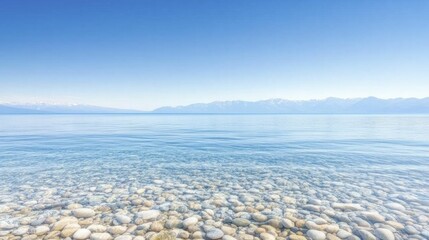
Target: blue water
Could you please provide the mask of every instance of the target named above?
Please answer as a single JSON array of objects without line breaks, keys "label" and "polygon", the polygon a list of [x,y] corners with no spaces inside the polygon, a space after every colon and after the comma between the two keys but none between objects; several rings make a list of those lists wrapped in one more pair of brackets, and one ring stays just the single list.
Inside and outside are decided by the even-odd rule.
[{"label": "blue water", "polygon": [[[421,115],[136,115],[125,115],[0,115],[0,204],[19,200],[26,201],[36,200],[43,194],[44,188],[72,192],[71,197],[62,199],[62,194],[53,198],[55,203],[68,202],[78,202],[90,206],[98,203],[91,202],[85,192],[93,186],[109,183],[115,186],[144,186],[157,179],[188,184],[197,184],[187,179],[192,177],[204,185],[215,181],[217,185],[215,193],[228,193],[231,182],[241,185],[244,192],[252,188],[254,184],[269,183],[273,187],[265,190],[293,196],[304,204],[309,196],[328,201],[351,202],[361,204],[367,210],[378,210],[400,222],[413,221],[417,223],[416,214],[429,216],[429,116]],[[381,205],[387,201],[399,202],[412,212],[409,217],[402,220]],[[11,214],[0,213],[0,218],[14,218]],[[32,214],[41,214],[42,210],[34,208]],[[28,188],[33,189],[30,195],[24,195]],[[300,213],[304,219],[307,210]],[[368,189],[373,193],[365,195]],[[296,209],[303,209],[298,203]]]},{"label": "blue water", "polygon": [[429,116],[379,115],[2,115],[0,119],[0,162],[3,172],[7,166],[17,167],[25,162],[34,166],[50,164],[72,164],[76,161],[120,161],[126,164],[127,158],[157,158],[161,161],[178,161],[189,162],[193,161],[234,163],[275,164],[314,165],[325,164],[334,167],[345,167],[349,166],[400,171],[404,169],[427,170],[429,165]]}]

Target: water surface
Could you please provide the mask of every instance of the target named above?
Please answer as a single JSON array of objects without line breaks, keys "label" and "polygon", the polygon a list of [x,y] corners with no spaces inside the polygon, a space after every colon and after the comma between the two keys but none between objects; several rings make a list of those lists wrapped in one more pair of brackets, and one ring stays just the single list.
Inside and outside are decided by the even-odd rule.
[{"label": "water surface", "polygon": [[[0,115],[0,207],[0,219],[11,223],[13,227],[3,229],[3,235],[11,237],[15,229],[29,225],[29,230],[24,234],[31,235],[32,221],[41,217],[51,216],[56,221],[70,214],[69,206],[76,203],[83,207],[95,209],[97,213],[93,220],[112,227],[116,223],[103,219],[119,212],[130,216],[134,222],[127,224],[137,225],[135,212],[150,209],[160,210],[162,214],[158,220],[166,222],[179,207],[187,208],[176,216],[179,220],[195,215],[201,218],[198,224],[202,227],[210,220],[237,228],[231,221],[236,218],[250,218],[251,225],[238,228],[233,235],[236,239],[259,238],[261,233],[248,233],[263,224],[252,219],[252,214],[259,212],[271,219],[293,218],[297,227],[285,230],[284,226],[277,226],[277,237],[294,234],[307,236],[310,224],[299,226],[299,220],[314,222],[323,219],[329,224],[335,224],[358,238],[362,228],[375,235],[377,227],[388,229],[399,239],[427,237],[429,210],[429,116],[419,115],[143,115]],[[393,222],[413,227],[417,232],[399,227],[392,227]],[[135,198],[154,203],[137,205],[131,203]],[[357,209],[338,207],[338,204],[357,204]],[[374,212],[382,216],[383,220],[375,220],[369,215]],[[208,219],[204,212],[211,208],[215,214]],[[107,213],[99,210],[100,206],[109,206]],[[41,222],[52,228],[53,222]],[[246,210],[235,209],[243,205]],[[133,230],[131,236],[140,235]],[[143,235],[152,233],[149,228]]]}]

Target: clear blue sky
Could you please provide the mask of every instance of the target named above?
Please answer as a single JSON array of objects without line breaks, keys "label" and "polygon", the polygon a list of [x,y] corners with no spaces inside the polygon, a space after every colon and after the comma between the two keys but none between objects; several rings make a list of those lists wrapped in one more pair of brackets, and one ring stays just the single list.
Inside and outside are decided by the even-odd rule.
[{"label": "clear blue sky", "polygon": [[202,0],[167,1],[87,0],[1,0],[0,5],[0,102],[42,102],[79,103],[137,109],[150,109],[164,105],[174,105],[221,100],[257,100],[271,98],[308,99],[329,97],[362,97],[371,95],[383,98],[398,97],[429,97],[429,0],[304,1]]}]

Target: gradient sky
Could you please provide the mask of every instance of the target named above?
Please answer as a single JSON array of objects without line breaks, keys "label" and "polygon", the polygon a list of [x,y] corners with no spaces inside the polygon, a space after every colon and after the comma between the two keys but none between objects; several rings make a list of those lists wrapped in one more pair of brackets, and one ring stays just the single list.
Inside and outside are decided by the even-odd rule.
[{"label": "gradient sky", "polygon": [[330,97],[363,97],[372,95],[383,98],[400,97],[429,97],[429,0],[308,1],[198,0],[169,1],[151,0],[134,1],[86,0],[26,0],[1,0],[0,5],[0,102],[28,102],[77,103],[148,110],[163,105],[178,105],[219,100],[256,100],[272,98],[309,99]]}]

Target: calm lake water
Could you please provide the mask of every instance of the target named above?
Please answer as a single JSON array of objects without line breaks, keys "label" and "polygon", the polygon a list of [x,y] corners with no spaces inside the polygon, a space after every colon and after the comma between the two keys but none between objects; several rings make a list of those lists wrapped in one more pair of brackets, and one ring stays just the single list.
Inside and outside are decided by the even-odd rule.
[{"label": "calm lake water", "polygon": [[[158,231],[149,227],[155,220],[164,224],[172,219],[182,220],[192,216],[197,216],[199,230],[191,230],[179,225],[170,228],[188,232],[188,238],[207,238],[210,227],[232,227],[235,231],[222,233],[238,239],[266,238],[256,229],[264,224],[272,226],[270,234],[283,239],[295,235],[316,239],[332,235],[362,238],[367,233],[380,237],[383,233],[401,239],[429,237],[429,116],[419,115],[130,115],[0,115],[0,236],[6,239],[27,236],[43,236],[49,234],[63,239],[61,230],[55,229],[55,223],[68,216],[74,216],[74,208],[89,208],[95,211],[91,222],[79,222],[81,229],[96,223],[110,227],[116,225],[125,226],[129,231],[122,233],[107,231],[112,237],[123,235],[150,237]],[[153,219],[138,220],[143,216],[136,213],[149,210],[159,211],[160,215]],[[120,213],[132,219],[130,223],[119,223],[114,219]],[[37,226],[47,226],[49,231],[40,235],[35,234]],[[242,226],[234,221],[238,218],[251,222]],[[340,229],[328,230],[318,226],[335,225]],[[268,219],[256,220],[255,213],[261,214]],[[286,226],[285,217],[293,222],[294,227]]]}]

